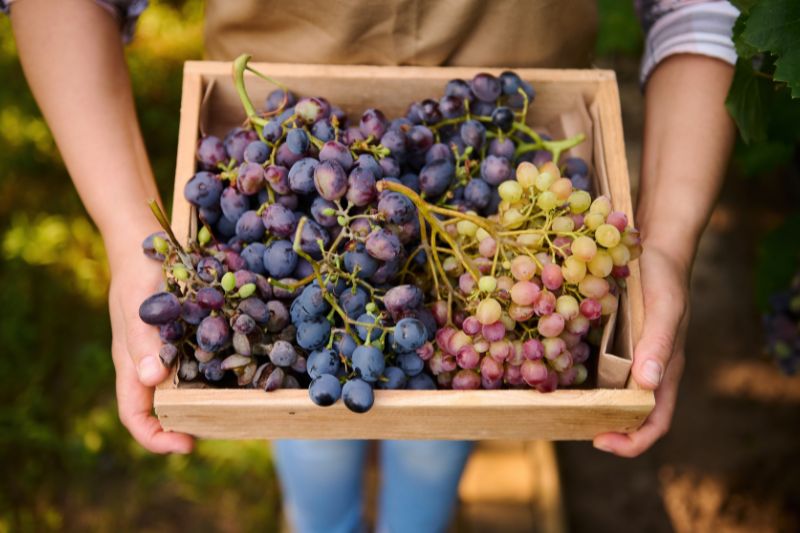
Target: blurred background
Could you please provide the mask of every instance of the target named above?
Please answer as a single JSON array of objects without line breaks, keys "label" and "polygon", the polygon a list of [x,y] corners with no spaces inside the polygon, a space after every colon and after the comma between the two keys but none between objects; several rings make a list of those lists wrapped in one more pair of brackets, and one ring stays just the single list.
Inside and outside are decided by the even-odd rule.
[{"label": "blurred background", "polygon": [[[82,207],[22,75],[7,18],[0,20],[0,290],[0,531],[280,531],[280,495],[267,446],[262,442],[201,442],[191,457],[163,457],[146,454],[129,436],[116,417],[106,298],[109,276],[101,239]],[[573,531],[796,531],[800,529],[800,378],[785,375],[765,353],[761,319],[770,294],[788,285],[800,246],[800,161],[796,143],[780,141],[738,146],[723,193],[701,245],[692,283],[692,316],[687,353],[688,363],[671,432],[645,455],[630,461],[595,452],[588,443],[557,443],[557,471],[551,474],[550,494],[509,494],[464,502],[454,531],[529,531],[544,527],[534,507],[549,497],[558,522]],[[202,1],[154,1],[141,19],[134,42],[127,50],[141,123],[162,195],[169,205],[177,140],[182,61],[202,56]],[[629,165],[635,181],[641,154],[642,104],[637,72],[643,39],[630,2],[602,1],[596,66],[615,69],[620,80]],[[510,444],[493,449],[499,463],[484,462],[485,478],[474,467],[469,478],[514,488],[521,477],[535,478],[543,473],[501,468],[504,453],[527,453],[526,468],[543,469],[535,444]]]}]

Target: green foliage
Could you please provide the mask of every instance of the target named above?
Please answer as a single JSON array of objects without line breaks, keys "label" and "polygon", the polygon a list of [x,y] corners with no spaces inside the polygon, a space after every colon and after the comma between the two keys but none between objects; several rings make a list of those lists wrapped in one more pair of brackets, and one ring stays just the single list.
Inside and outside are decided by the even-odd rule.
[{"label": "green foliage", "polygon": [[643,38],[641,28],[634,9],[633,2],[614,0],[598,0],[599,28],[595,51],[598,56],[618,55],[633,56],[638,56],[641,52],[643,44]]},{"label": "green foliage", "polygon": [[756,290],[757,302],[762,311],[766,311],[770,296],[787,288],[800,263],[800,214],[795,214],[784,221],[781,226],[770,233],[764,238],[759,246],[756,277]]}]

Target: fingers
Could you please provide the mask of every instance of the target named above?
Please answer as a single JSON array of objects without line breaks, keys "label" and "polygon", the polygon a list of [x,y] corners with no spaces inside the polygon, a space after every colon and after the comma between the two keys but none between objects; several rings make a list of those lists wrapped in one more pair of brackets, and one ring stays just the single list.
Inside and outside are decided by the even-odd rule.
[{"label": "fingers", "polygon": [[143,322],[137,318],[127,322],[126,340],[127,350],[135,366],[139,381],[147,387],[152,387],[164,381],[169,376],[169,369],[163,365],[158,355],[162,344],[157,329]]},{"label": "fingers", "polygon": [[645,303],[643,333],[634,351],[632,374],[637,383],[643,388],[652,390],[658,388],[664,378],[664,374],[680,333],[680,329],[686,310],[686,291],[671,270],[668,259],[657,255],[646,263],[642,263]]},{"label": "fingers", "polygon": [[684,362],[684,357],[682,353],[678,353],[670,361],[666,375],[662,385],[655,393],[656,406],[640,429],[630,434],[608,433],[599,435],[592,441],[595,448],[623,457],[636,457],[651,447],[654,443],[668,432],[674,412],[679,381],[683,370]]},{"label": "fingers", "polygon": [[116,358],[117,372],[116,387],[119,415],[122,422],[137,442],[150,451],[156,453],[189,453],[193,447],[193,438],[186,434],[165,432],[156,418],[152,415],[153,401],[153,389],[142,385],[139,381],[131,359],[124,355]]}]

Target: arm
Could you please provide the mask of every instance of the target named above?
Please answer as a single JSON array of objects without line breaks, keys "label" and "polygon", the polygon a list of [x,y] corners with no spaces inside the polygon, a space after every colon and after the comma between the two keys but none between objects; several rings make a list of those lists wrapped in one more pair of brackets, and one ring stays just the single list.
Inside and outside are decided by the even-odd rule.
[{"label": "arm", "polygon": [[711,57],[683,54],[670,56],[656,67],[646,84],[644,147],[637,215],[637,223],[642,231],[643,252],[640,258],[645,310],[643,334],[634,351],[633,377],[643,388],[655,390],[656,407],[642,427],[630,435],[608,433],[595,438],[594,447],[623,456],[635,456],[646,450],[669,429],[684,363],[684,340],[687,322],[688,290],[691,268],[698,242],[721,186],[735,133],[733,124],[723,104],[733,76],[733,66]]},{"label": "arm", "polygon": [[154,329],[142,323],[138,316],[139,303],[158,285],[161,278],[159,266],[143,256],[139,245],[145,236],[159,229],[146,204],[148,198],[159,198],[139,128],[117,23],[111,14],[92,2],[81,0],[23,0],[12,5],[11,19],[24,72],[34,95],[51,129],[67,168],[90,215],[102,233],[112,273],[109,304],[113,334],[112,353],[117,374],[116,385],[120,420],[142,445],[154,452],[188,452],[193,443],[189,436],[164,432],[152,414],[153,386],[165,379],[168,373],[157,357],[161,341]]}]

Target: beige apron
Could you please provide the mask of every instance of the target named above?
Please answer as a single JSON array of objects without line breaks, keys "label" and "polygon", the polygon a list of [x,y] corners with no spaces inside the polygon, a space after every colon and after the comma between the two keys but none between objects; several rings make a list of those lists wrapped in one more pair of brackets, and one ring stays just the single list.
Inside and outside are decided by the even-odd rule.
[{"label": "beige apron", "polygon": [[597,15],[596,0],[273,0],[207,0],[205,34],[206,55],[208,59],[230,60],[243,53],[250,53],[258,61],[323,64],[440,65],[503,67],[585,67],[589,65],[596,35]]}]

